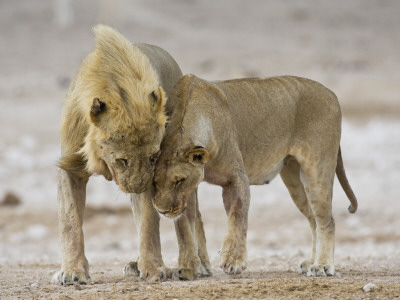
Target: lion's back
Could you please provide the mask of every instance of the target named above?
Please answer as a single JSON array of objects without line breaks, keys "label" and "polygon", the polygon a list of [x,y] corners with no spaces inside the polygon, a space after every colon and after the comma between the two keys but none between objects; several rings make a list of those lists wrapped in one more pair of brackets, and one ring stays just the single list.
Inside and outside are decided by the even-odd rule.
[{"label": "lion's back", "polygon": [[143,43],[135,43],[134,45],[144,54],[148,57],[150,62],[152,66],[156,72],[159,78],[160,83],[167,95],[168,96],[172,90],[175,84],[183,75],[181,70],[179,66],[172,56],[165,50],[157,46]]}]

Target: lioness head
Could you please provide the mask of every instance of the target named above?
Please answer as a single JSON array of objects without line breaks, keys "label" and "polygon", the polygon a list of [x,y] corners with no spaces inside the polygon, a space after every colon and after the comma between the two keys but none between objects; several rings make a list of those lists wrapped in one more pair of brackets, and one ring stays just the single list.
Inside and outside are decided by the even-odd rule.
[{"label": "lioness head", "polygon": [[197,187],[204,177],[204,167],[209,159],[209,152],[201,146],[190,145],[190,146],[176,150],[170,153],[166,152],[162,154],[156,166],[154,181],[156,188],[156,193],[153,199],[153,205],[158,212],[170,218],[176,218],[185,210],[188,197]]},{"label": "lioness head", "polygon": [[96,173],[104,175],[109,180],[114,179],[122,191],[129,193],[140,193],[146,190],[151,181],[165,128],[166,120],[164,109],[166,102],[166,96],[160,84],[156,73],[152,67],[148,58],[120,34],[109,27],[100,25],[94,28],[97,47],[87,58],[80,72],[81,80],[74,92],[76,96],[84,99],[81,103],[84,116],[89,125],[84,144],[79,152],[85,159],[87,171],[91,174]]}]

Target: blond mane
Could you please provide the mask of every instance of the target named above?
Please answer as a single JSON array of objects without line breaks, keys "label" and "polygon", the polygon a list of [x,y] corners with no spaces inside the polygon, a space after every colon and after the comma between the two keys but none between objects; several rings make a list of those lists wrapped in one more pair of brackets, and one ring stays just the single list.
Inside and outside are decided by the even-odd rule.
[{"label": "blond mane", "polygon": [[[101,25],[96,25],[93,30],[95,35],[96,45],[95,51],[88,57],[87,66],[83,71],[82,78],[86,79],[82,83],[85,87],[86,93],[80,96],[86,101],[82,101],[88,116],[89,114],[93,98],[97,97],[101,99],[105,97],[110,110],[109,118],[113,122],[108,122],[104,129],[109,132],[130,130],[131,128],[139,129],[149,123],[149,120],[153,120],[162,126],[166,121],[164,112],[160,111],[157,115],[156,121],[152,108],[151,101],[143,101],[143,99],[148,99],[153,91],[158,93],[159,80],[157,75],[150,63],[148,57],[126,39],[118,32],[107,26]],[[80,89],[75,89],[81,93],[84,92]]]},{"label": "blond mane", "polygon": [[[97,48],[86,57],[79,71],[79,77],[71,86],[67,99],[67,104],[73,107],[70,112],[80,112],[75,115],[67,115],[62,124],[62,134],[67,134],[71,137],[80,135],[83,130],[87,132],[83,142],[76,139],[66,141],[73,147],[68,147],[69,156],[65,156],[59,163],[61,167],[78,163],[76,168],[78,169],[86,162],[86,170],[90,173],[103,173],[104,166],[97,149],[100,141],[108,138],[115,133],[127,133],[142,132],[155,125],[164,128],[167,119],[164,109],[167,98],[160,84],[158,76],[151,64],[148,57],[132,44],[117,31],[105,25],[98,25],[93,28]],[[106,104],[106,111],[96,123],[91,119],[90,114],[94,97],[99,99]],[[77,162],[79,155],[83,157],[83,161]]]}]

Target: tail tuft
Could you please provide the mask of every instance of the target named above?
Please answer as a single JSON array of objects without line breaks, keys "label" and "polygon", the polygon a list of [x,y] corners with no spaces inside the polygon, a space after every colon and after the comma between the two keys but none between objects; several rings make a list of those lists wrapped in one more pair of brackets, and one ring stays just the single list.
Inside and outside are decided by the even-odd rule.
[{"label": "tail tuft", "polygon": [[351,204],[348,208],[349,213],[355,213],[357,209],[357,207],[353,208],[353,207]]}]

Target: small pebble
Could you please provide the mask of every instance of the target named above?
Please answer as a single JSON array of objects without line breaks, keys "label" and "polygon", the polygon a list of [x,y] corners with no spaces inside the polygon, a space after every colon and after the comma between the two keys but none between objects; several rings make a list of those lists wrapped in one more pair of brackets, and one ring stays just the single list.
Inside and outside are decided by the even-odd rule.
[{"label": "small pebble", "polygon": [[33,283],[32,282],[31,287],[39,287],[39,283]]},{"label": "small pebble", "polygon": [[363,288],[364,292],[369,292],[378,288],[377,285],[376,285],[373,283],[370,283],[366,284]]},{"label": "small pebble", "polygon": [[75,281],[74,286],[75,290],[82,290],[82,288],[80,284],[76,282]]}]

